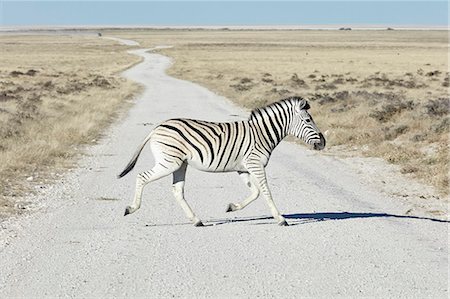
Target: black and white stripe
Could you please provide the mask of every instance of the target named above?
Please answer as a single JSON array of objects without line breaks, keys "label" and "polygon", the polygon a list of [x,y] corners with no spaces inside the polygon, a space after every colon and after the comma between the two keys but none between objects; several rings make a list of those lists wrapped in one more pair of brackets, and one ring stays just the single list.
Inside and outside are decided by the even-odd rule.
[{"label": "black and white stripe", "polygon": [[127,207],[125,215],[132,213],[140,207],[141,201],[142,188],[150,182],[173,173],[174,177],[174,194],[188,216],[197,226],[202,224],[190,208],[184,198],[184,178],[187,165],[209,172],[226,172],[237,171],[253,193],[241,203],[229,205],[228,211],[235,211],[243,208],[257,198],[260,192],[265,196],[273,215],[282,226],[287,223],[274,204],[267,184],[264,170],[275,147],[288,135],[293,135],[314,146],[315,149],[323,149],[325,145],[325,140],[308,112],[309,106],[306,100],[299,97],[292,97],[261,108],[253,110],[248,120],[244,121],[225,123],[216,123],[198,120],[186,119],[173,119],[166,121],[155,128],[143,142],[123,172],[118,177],[122,177],[132,170],[135,165],[139,155],[146,143],[149,142],[155,158],[155,165],[151,170],[138,174],[136,192],[133,204]]}]

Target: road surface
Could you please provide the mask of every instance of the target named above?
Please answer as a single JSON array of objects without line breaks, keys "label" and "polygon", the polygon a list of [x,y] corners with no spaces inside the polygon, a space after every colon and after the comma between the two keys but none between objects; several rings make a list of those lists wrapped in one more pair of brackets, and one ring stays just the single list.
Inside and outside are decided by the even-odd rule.
[{"label": "road surface", "polygon": [[126,165],[136,148],[154,125],[168,118],[185,117],[217,121],[228,121],[247,118],[247,113],[203,87],[167,76],[164,71],[171,63],[167,57],[140,49],[132,52],[145,58],[143,62],[126,71],[125,76],[144,85],[146,89],[126,115],[106,132],[100,143],[88,149],[79,166],[42,195],[45,199],[41,211],[22,219],[19,226],[15,227],[16,236],[0,249],[0,297],[56,297],[237,298],[272,297],[276,298],[319,297],[357,297],[362,296],[424,298],[448,298],[448,221],[405,215],[408,206],[380,192],[339,159],[286,142],[276,149],[267,168],[269,182],[275,202],[292,226],[280,228],[272,218],[262,197],[243,210],[235,213],[225,213],[228,203],[242,200],[249,193],[236,174],[210,174],[187,169],[186,198],[207,227],[193,227],[171,194],[171,178],[167,177],[145,187],[142,209],[131,215],[123,217],[125,207],[132,200],[136,173],[152,168],[152,159],[149,148],[145,148],[133,172],[119,180],[115,177]]}]

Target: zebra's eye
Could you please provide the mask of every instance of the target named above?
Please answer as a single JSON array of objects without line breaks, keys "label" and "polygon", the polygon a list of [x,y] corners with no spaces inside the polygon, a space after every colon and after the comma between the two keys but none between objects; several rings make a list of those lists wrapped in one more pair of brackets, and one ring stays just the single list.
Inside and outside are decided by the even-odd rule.
[{"label": "zebra's eye", "polygon": [[305,119],[305,122],[310,123],[311,121],[311,119]]}]

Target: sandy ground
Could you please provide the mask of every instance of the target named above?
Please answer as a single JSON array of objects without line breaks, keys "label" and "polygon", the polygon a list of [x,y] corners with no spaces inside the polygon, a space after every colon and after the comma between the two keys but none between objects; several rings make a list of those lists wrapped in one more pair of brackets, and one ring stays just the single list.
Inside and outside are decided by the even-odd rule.
[{"label": "sandy ground", "polygon": [[316,152],[285,142],[275,150],[268,167],[268,178],[275,201],[292,226],[286,227],[277,226],[262,198],[243,210],[234,214],[225,213],[227,204],[244,198],[248,191],[236,174],[211,174],[189,169],[187,174],[186,197],[207,227],[198,228],[191,225],[171,194],[171,177],[150,184],[145,191],[142,209],[126,218],[122,216],[133,195],[136,174],[153,166],[150,150],[145,150],[132,173],[120,180],[115,179],[131,157],[135,149],[156,123],[172,117],[185,117],[219,121],[246,119],[247,113],[200,86],[166,76],[164,71],[171,63],[167,57],[134,49],[135,54],[145,57],[144,62],[128,70],[126,76],[145,85],[146,90],[126,116],[106,132],[99,144],[88,149],[78,167],[53,186],[46,186],[30,207],[40,210],[18,220],[2,222],[0,254],[0,297],[145,297],[158,298],[177,297],[196,298],[265,297],[357,297],[362,296],[424,298],[448,298],[448,222],[429,215],[430,209],[446,207],[431,198],[418,210],[416,202],[389,195],[389,190],[382,190],[379,184],[392,184],[389,180],[382,183],[373,164],[364,165],[366,160],[351,160]]}]

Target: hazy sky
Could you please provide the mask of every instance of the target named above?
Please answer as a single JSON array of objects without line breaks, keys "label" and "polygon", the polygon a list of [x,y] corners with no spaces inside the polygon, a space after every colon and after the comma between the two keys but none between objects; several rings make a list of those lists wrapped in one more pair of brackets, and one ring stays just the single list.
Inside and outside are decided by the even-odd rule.
[{"label": "hazy sky", "polygon": [[6,1],[0,0],[0,26],[23,25],[299,25],[322,24],[362,24],[373,25],[377,24],[404,25],[448,25],[448,6],[447,1]]}]

